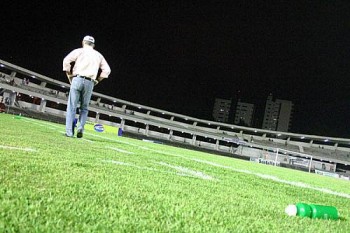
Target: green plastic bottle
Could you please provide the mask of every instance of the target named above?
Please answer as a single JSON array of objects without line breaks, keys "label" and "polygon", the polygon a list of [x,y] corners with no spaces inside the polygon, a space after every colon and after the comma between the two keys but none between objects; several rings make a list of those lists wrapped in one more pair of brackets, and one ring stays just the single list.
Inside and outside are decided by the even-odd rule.
[{"label": "green plastic bottle", "polygon": [[339,214],[337,208],[333,206],[327,206],[311,204],[299,203],[298,203],[294,205],[288,205],[285,211],[287,215],[292,216],[309,217],[315,219],[315,218],[322,219],[331,219],[336,220],[339,218]]}]

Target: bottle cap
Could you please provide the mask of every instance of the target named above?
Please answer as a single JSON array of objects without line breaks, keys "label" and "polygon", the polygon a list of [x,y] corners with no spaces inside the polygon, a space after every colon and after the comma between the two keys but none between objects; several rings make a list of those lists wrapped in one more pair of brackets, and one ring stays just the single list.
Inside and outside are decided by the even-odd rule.
[{"label": "bottle cap", "polygon": [[296,205],[288,205],[285,210],[285,213],[289,216],[296,216],[297,214],[297,209]]}]

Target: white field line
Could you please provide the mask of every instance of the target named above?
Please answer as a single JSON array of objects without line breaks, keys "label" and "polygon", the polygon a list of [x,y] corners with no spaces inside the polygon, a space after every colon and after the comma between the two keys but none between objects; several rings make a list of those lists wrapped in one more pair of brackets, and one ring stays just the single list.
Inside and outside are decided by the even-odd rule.
[{"label": "white field line", "polygon": [[282,183],[298,187],[310,189],[318,191],[325,193],[334,195],[347,198],[350,199],[350,194],[342,193],[334,191],[329,189],[316,187],[311,186],[311,185],[300,182],[297,182],[285,180],[279,178],[275,176],[258,173],[247,170],[241,169],[235,169],[231,167],[226,166],[203,160],[197,159],[192,159],[190,160],[196,161],[202,163],[208,164],[213,166],[227,169],[242,173],[254,175],[264,179],[273,180],[273,181]]},{"label": "white field line", "polygon": [[[316,187],[311,186],[311,185],[300,182],[297,182],[284,180],[274,176],[258,173],[253,172],[248,170],[239,169],[235,169],[231,167],[226,166],[203,160],[190,158],[181,155],[159,151],[135,144],[131,143],[124,142],[106,137],[100,136],[95,134],[87,133],[88,134],[97,137],[112,141],[129,145],[138,147],[139,148],[155,152],[162,154],[179,157],[186,159],[195,161],[212,165],[213,166],[219,167],[231,170],[238,172],[255,175],[262,178],[272,180],[278,182],[287,184],[298,187],[306,188],[319,191],[325,193],[347,198],[350,199],[350,194],[347,194],[333,191],[328,189]],[[55,125],[50,124],[51,126],[62,129],[61,128]],[[37,123],[38,125],[45,126],[44,124]],[[30,119],[29,119],[26,121],[30,120],[31,121],[35,121]]]},{"label": "white field line", "polygon": [[82,138],[81,139],[81,140],[86,141],[90,143],[94,143],[94,141],[88,139]]},{"label": "white field line", "polygon": [[31,148],[27,148],[17,147],[8,146],[0,145],[0,148],[4,149],[15,150],[19,150],[31,152],[36,152],[36,150]]},{"label": "white field line", "polygon": [[105,148],[109,149],[123,153],[128,154],[135,154],[132,152],[128,151],[113,147],[106,146]]},{"label": "white field line", "polygon": [[207,175],[204,173],[197,171],[189,169],[184,167],[171,165],[167,163],[163,162],[156,162],[159,164],[168,167],[172,168],[178,171],[180,174],[181,175],[183,174],[188,175],[199,178],[206,180],[214,180],[216,179],[211,176]]},{"label": "white field line", "polygon": [[170,153],[159,151],[152,149],[144,147],[140,147],[143,149],[155,152],[162,154],[178,157],[185,159],[194,161],[207,164],[218,167],[223,168],[237,172],[249,174],[254,175],[260,177],[264,179],[267,179],[286,184],[298,187],[311,189],[314,190],[338,196],[343,197],[350,199],[350,194],[342,193],[334,191],[329,189],[316,187],[300,182],[290,181],[281,179],[275,176],[268,175],[260,173],[253,172],[248,170],[238,169],[214,163],[209,161],[192,158],[191,158],[181,155]]},{"label": "white field line", "polygon": [[62,129],[62,127],[60,126],[58,126],[54,124],[46,122],[39,122],[36,120],[28,118],[27,118],[23,120],[29,122],[30,122],[37,125],[45,127],[49,127],[51,129]]},{"label": "white field line", "polygon": [[156,172],[170,174],[175,174],[177,175],[190,177],[194,178],[198,178],[206,180],[215,180],[215,179],[200,172],[193,171],[189,169],[186,168],[173,166],[162,162],[156,162],[159,164],[167,166],[173,168],[174,168],[179,172],[174,173],[175,172],[166,171],[158,170],[160,169],[146,167],[135,165],[131,163],[127,163],[119,161],[111,160],[101,160],[104,162],[112,163],[118,165],[133,167],[142,170],[154,171]]},{"label": "white field line", "polygon": [[107,137],[102,136],[94,134],[87,132],[84,134],[88,135],[98,138],[105,139],[113,142],[117,142],[121,144],[125,144],[127,145],[139,147],[137,144],[125,142],[118,140]]},{"label": "white field line", "polygon": [[144,147],[140,147],[140,148],[158,153],[177,157],[181,157],[181,158],[198,162],[207,164],[218,167],[223,168],[237,172],[249,174],[254,175],[260,177],[264,179],[267,179],[286,184],[298,187],[311,189],[314,190],[338,196],[343,197],[350,199],[350,194],[342,193],[334,191],[329,189],[316,187],[300,182],[290,181],[281,179],[275,176],[268,175],[260,173],[253,172],[248,170],[238,169],[214,163],[209,161],[192,158],[189,158],[185,156],[176,154],[159,151],[152,149]]}]

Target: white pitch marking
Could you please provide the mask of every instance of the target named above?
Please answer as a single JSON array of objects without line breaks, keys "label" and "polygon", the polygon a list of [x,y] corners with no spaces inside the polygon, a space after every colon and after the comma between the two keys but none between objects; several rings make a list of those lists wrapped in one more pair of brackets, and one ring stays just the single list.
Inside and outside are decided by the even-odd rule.
[{"label": "white pitch marking", "polygon": [[312,190],[316,190],[321,192],[343,197],[350,199],[350,194],[342,193],[334,191],[329,189],[316,187],[311,186],[311,185],[300,182],[297,182],[285,180],[279,178],[275,176],[258,173],[247,170],[241,169],[234,169],[234,168],[222,165],[207,161],[198,159],[193,159],[191,160],[195,161],[211,165],[217,167],[223,168],[231,170],[238,172],[255,175],[261,178],[271,180],[282,183],[287,184],[298,187],[312,189]]},{"label": "white pitch marking", "polygon": [[87,132],[84,134],[89,135],[90,135],[94,137],[105,139],[113,142],[117,142],[121,144],[124,144],[133,146],[140,147],[136,144],[125,142],[118,140],[102,136]]},{"label": "white pitch marking", "polygon": [[31,119],[27,118],[28,119],[24,119],[24,121],[31,122],[34,124],[45,127],[49,126],[57,129],[61,129],[61,127],[53,124],[51,123],[43,122],[39,122],[36,120]]},{"label": "white pitch marking", "polygon": [[[155,168],[144,167],[135,165],[130,163],[120,162],[122,161],[108,160],[102,160],[103,162],[107,162],[119,165],[127,166],[137,168],[143,170],[155,171],[160,173],[173,174],[190,177],[199,178],[207,180],[211,180],[215,179],[211,177],[201,174],[200,173],[200,176],[198,172],[187,169],[188,168],[177,167],[177,170],[181,170],[182,173],[177,172],[177,173],[167,171],[163,171]],[[176,166],[169,165],[167,166],[172,166],[173,168]],[[161,163],[162,162],[158,163],[161,164]],[[163,165],[167,163],[162,164]]]},{"label": "white pitch marking", "polygon": [[[218,164],[213,163],[208,161],[196,159],[188,158],[184,156],[170,153],[166,153],[151,149],[146,147],[140,146],[136,144],[118,141],[119,140],[114,140],[106,137],[100,136],[94,134],[86,133],[88,134],[105,139],[118,142],[121,143],[138,147],[147,150],[152,151],[163,154],[168,155],[179,157],[180,157],[191,160],[204,163],[223,168],[229,169],[234,171],[248,174],[252,174],[262,178],[267,179],[273,180],[277,182],[283,183],[299,187],[307,188],[319,191],[326,193],[348,198],[350,199],[350,195],[348,194],[336,192],[328,189],[315,187],[309,185],[301,182],[296,182],[284,180],[277,177],[259,173],[252,172],[248,170],[236,169]],[[16,149],[23,150],[23,148],[13,148],[11,149]],[[29,148],[29,151],[34,150],[30,148]],[[0,146],[0,148],[5,148],[2,146]],[[54,127],[59,128],[58,126],[54,126]],[[24,150],[28,149],[28,148],[24,148]],[[53,126],[52,123],[51,126]]]},{"label": "white pitch marking", "polygon": [[189,169],[184,167],[171,165],[164,162],[158,162],[158,164],[172,168],[178,171],[181,175],[183,174],[188,175],[199,178],[207,180],[214,180],[216,179],[212,177],[201,172]]},{"label": "white pitch marking", "polygon": [[311,186],[311,185],[300,182],[296,182],[292,181],[284,180],[277,177],[260,173],[256,173],[248,170],[239,169],[235,169],[231,167],[226,166],[214,163],[209,161],[192,158],[184,157],[186,156],[170,153],[168,153],[144,147],[141,148],[143,149],[155,152],[162,154],[178,157],[185,159],[194,161],[207,164],[214,166],[223,168],[231,170],[238,172],[255,175],[264,179],[269,179],[278,182],[287,184],[298,187],[306,188],[319,191],[325,193],[347,198],[350,199],[350,194],[342,193],[338,192],[328,189],[316,187]]},{"label": "white pitch marking", "polygon": [[14,150],[19,150],[31,152],[36,152],[36,150],[31,148],[26,148],[16,147],[8,146],[0,145],[0,148]]},{"label": "white pitch marking", "polygon": [[82,138],[82,140],[92,143],[94,143],[94,141],[88,139]]}]

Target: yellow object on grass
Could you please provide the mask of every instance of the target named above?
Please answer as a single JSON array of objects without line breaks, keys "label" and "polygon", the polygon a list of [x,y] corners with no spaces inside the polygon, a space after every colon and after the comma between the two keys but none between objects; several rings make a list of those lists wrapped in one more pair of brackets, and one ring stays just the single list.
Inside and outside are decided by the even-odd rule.
[{"label": "yellow object on grass", "polygon": [[[118,133],[119,127],[111,126],[102,124],[104,129],[104,131],[103,132],[99,132],[102,133],[113,134],[118,135]],[[95,131],[94,128],[95,125],[100,123],[86,122],[85,129],[91,131],[89,130],[94,131]]]}]

